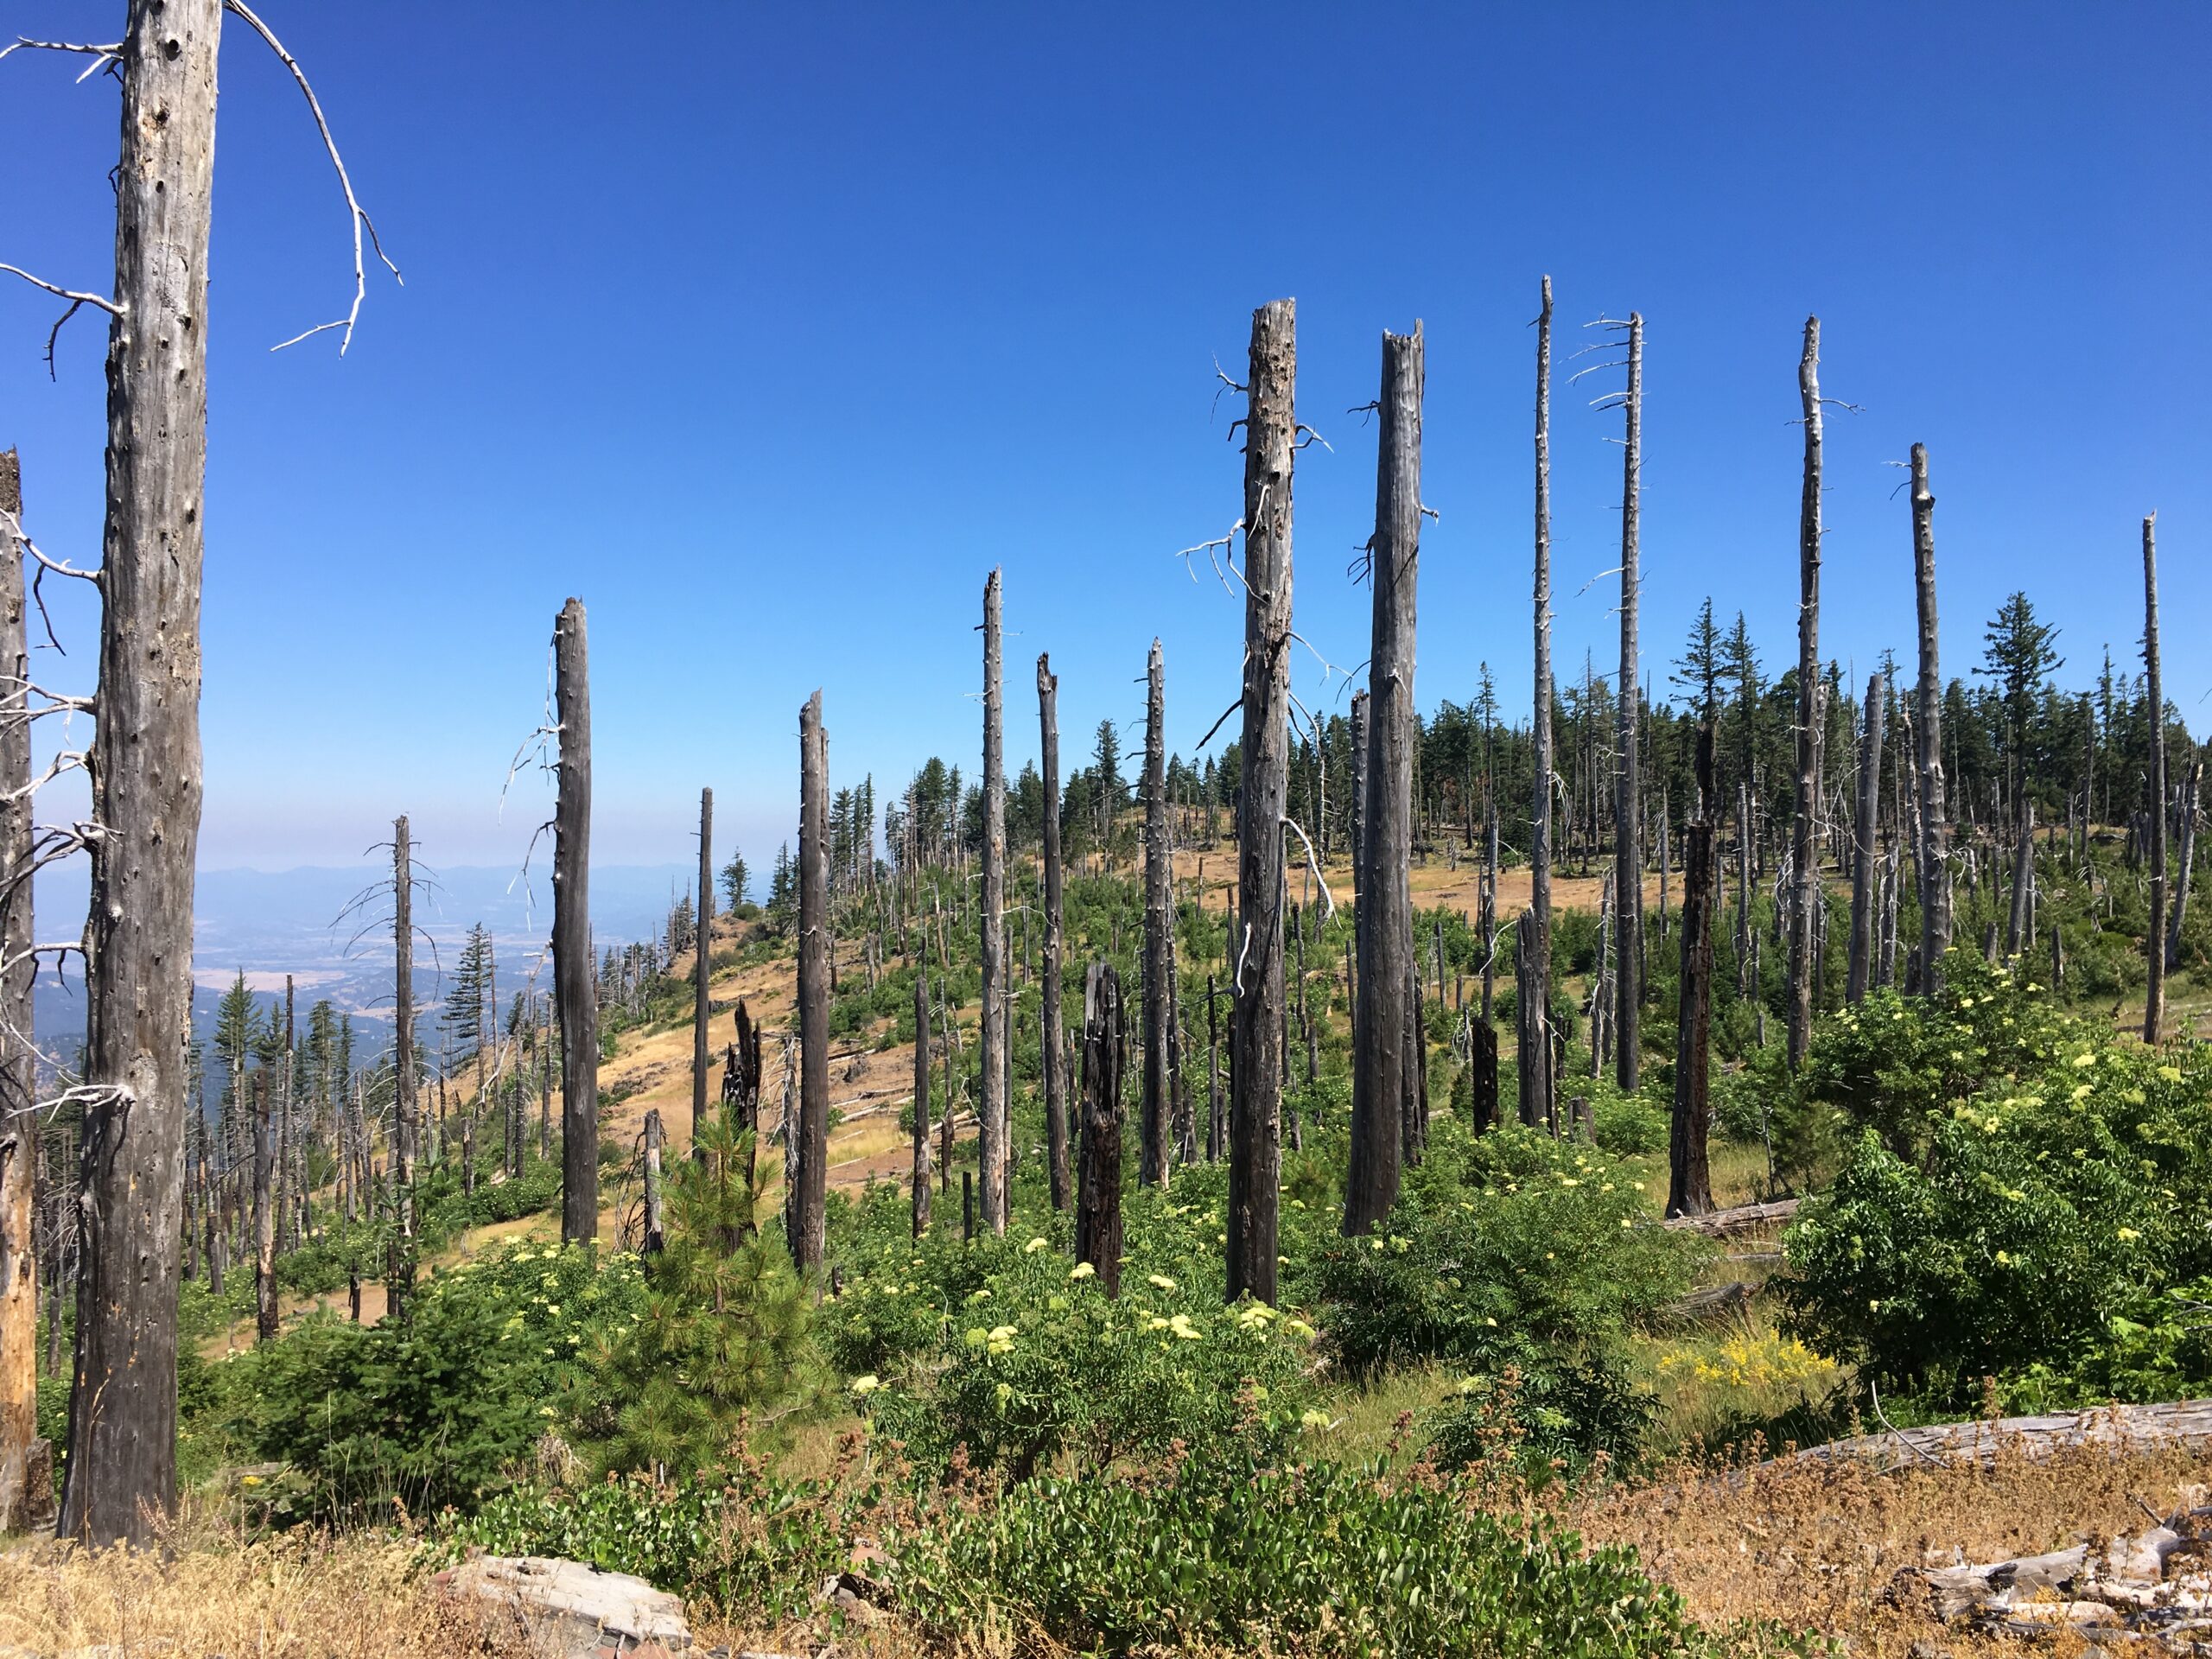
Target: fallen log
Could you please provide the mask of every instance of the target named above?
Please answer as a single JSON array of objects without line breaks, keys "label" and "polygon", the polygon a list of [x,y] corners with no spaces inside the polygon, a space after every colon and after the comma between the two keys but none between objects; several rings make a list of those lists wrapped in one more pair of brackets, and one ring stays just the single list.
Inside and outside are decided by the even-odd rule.
[{"label": "fallen log", "polygon": [[2116,1405],[2086,1410],[1886,1430],[1816,1446],[1791,1454],[1797,1460],[1866,1462],[1881,1469],[1971,1460],[1986,1465],[2002,1451],[2032,1459],[2044,1458],[2063,1448],[2097,1446],[2117,1450],[2212,1445],[2212,1398],[2143,1405]]},{"label": "fallen log", "polygon": [[1668,1315],[1675,1321],[1687,1324],[1711,1323],[1745,1313],[1762,1287],[1746,1281],[1735,1281],[1697,1289],[1672,1305]]},{"label": "fallen log", "polygon": [[1796,1216],[1802,1200],[1792,1198],[1769,1203],[1744,1205],[1698,1216],[1684,1216],[1669,1218],[1662,1224],[1669,1230],[1695,1232],[1709,1238],[1727,1238],[1789,1223]]}]

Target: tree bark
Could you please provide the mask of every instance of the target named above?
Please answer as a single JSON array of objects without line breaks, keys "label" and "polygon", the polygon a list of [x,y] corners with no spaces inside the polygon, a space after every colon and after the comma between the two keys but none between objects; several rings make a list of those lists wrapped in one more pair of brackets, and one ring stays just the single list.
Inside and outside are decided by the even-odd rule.
[{"label": "tree bark", "polygon": [[[796,1128],[796,1173],[789,1200],[787,1230],[793,1262],[803,1274],[821,1268],[825,1248],[827,1116],[829,1105],[828,1053],[830,921],[827,867],[827,760],[818,690],[800,710],[801,790],[798,995],[800,1039],[798,1120]],[[794,1136],[793,1126],[786,1122],[786,1139]]]},{"label": "tree bark", "polygon": [[1804,443],[1799,546],[1801,601],[1798,624],[1796,781],[1792,843],[1787,1058],[1793,1071],[1802,1065],[1809,1046],[1816,965],[1815,955],[1815,916],[1821,902],[1816,824],[1820,804],[1821,721],[1819,643],[1822,410],[1818,381],[1820,321],[1808,318],[1798,372]]},{"label": "tree bark", "polygon": [[274,1339],[278,1332],[278,1305],[275,1275],[274,1145],[270,1069],[265,1065],[254,1074],[253,1105],[252,1217],[255,1238],[256,1338],[261,1343]]},{"label": "tree bark", "polygon": [[176,1319],[195,863],[202,795],[200,623],[206,446],[207,282],[221,0],[130,0],[121,50],[121,157],[117,169],[116,317],[110,328],[101,636],[89,816],[105,833],[92,842],[84,1077],[89,1089],[82,1133],[76,1352],[60,1535],[89,1544],[145,1543],[175,1505]]},{"label": "tree bark", "polygon": [[36,1195],[39,1149],[33,991],[34,981],[32,774],[20,472],[16,453],[0,451],[0,1534],[28,1531],[42,1517],[33,1512],[50,1458],[37,1433],[36,1408],[38,1297]]},{"label": "tree bark", "polygon": [[596,980],[589,912],[588,884],[592,803],[591,736],[586,611],[580,599],[569,598],[556,620],[555,640],[558,735],[558,785],[555,830],[553,954],[562,1047],[563,1157],[563,1238],[567,1243],[594,1242],[598,1230],[598,1069],[600,1055]]},{"label": "tree bark", "polygon": [[913,1236],[918,1240],[925,1235],[930,1225],[931,1198],[929,1147],[931,1068],[926,975],[918,969],[914,976],[915,1052],[914,1056],[914,1096],[912,1140],[912,1224]]},{"label": "tree bark", "polygon": [[2177,971],[2181,964],[2182,936],[2190,888],[2196,843],[2196,822],[2203,764],[2201,757],[2193,758],[2185,777],[2178,805],[2179,822],[2177,854],[2178,874],[2175,880],[2172,909],[2167,929],[2167,971]]},{"label": "tree bark", "polygon": [[1881,770],[1886,709],[1886,681],[1878,671],[1869,677],[1862,722],[1853,850],[1852,914],[1847,1000],[1854,1005],[1862,1000],[1868,988],[1876,951],[1873,930]]},{"label": "tree bark", "polygon": [[[664,1244],[663,1155],[664,1139],[663,1122],[658,1109],[648,1109],[643,1120],[644,1196],[643,1254],[648,1256],[660,1253]],[[695,1112],[695,1135],[703,1113]]]},{"label": "tree bark", "polygon": [[692,1109],[695,1135],[708,1110],[710,1062],[710,988],[715,874],[712,861],[713,799],[711,788],[702,788],[701,795],[696,941]]},{"label": "tree bark", "polygon": [[2034,809],[2024,789],[2021,793],[2014,849],[2014,864],[2008,914],[2006,957],[2017,958],[2031,938],[2034,885],[2033,859]]},{"label": "tree bark", "polygon": [[2166,815],[2167,773],[2156,564],[2155,512],[2143,520],[2142,538],[2145,601],[2145,628],[2143,643],[2147,679],[2146,694],[2150,729],[2150,913],[2146,940],[2147,980],[2144,1041],[2154,1046],[2161,1041],[2164,999],[2165,926],[2168,892]]},{"label": "tree bark", "polygon": [[1042,1067],[1047,1133],[1050,1198],[1055,1211],[1066,1211],[1070,1199],[1068,1079],[1064,1029],[1063,888],[1057,710],[1057,677],[1051,672],[1048,655],[1039,654],[1037,670],[1042,747],[1044,924],[1042,989]]},{"label": "tree bark", "polygon": [[1003,1235],[1008,1221],[1009,1092],[1006,1083],[1008,1042],[1003,915],[1006,854],[1001,661],[1001,573],[995,569],[987,581],[983,599],[984,652],[982,789],[984,823],[981,890],[981,1103],[979,1111],[978,1167],[982,1221],[994,1233]]},{"label": "tree bark", "polygon": [[1941,740],[1942,690],[1940,675],[1937,602],[1932,518],[1935,499],[1929,485],[1926,446],[1916,442],[1910,452],[1918,639],[1917,727],[1916,731],[1921,839],[1919,864],[1922,925],[1920,989],[1929,995],[1942,988],[1942,958],[1951,944],[1953,927],[1951,889],[1948,861],[1949,825]]},{"label": "tree bark", "polygon": [[1284,978],[1282,823],[1287,785],[1288,663],[1293,599],[1292,496],[1294,447],[1295,302],[1281,299],[1255,312],[1249,353],[1244,479],[1246,629],[1242,680],[1241,782],[1237,800],[1238,914],[1243,931],[1232,964],[1231,1165],[1227,1217],[1226,1294],[1231,1302],[1244,1294],[1270,1304],[1277,1300]]},{"label": "tree bark", "polygon": [[1633,1093],[1640,1087],[1643,926],[1642,893],[1643,862],[1638,645],[1639,522],[1643,323],[1639,312],[1629,318],[1624,467],[1619,688],[1617,700],[1616,860],[1616,956],[1615,1003],[1616,1077],[1621,1090]]},{"label": "tree bark", "polygon": [[1363,868],[1357,914],[1360,1015],[1355,1033],[1351,1135],[1343,1228],[1347,1236],[1364,1234],[1385,1217],[1397,1197],[1402,1155],[1413,1122],[1426,1110],[1418,1096],[1419,1010],[1414,976],[1414,916],[1410,893],[1416,606],[1421,515],[1420,473],[1424,365],[1422,334],[1419,323],[1410,335],[1383,335],[1376,516],[1369,562],[1373,598]]},{"label": "tree bark", "polygon": [[1165,780],[1164,722],[1164,667],[1160,642],[1154,639],[1147,662],[1147,743],[1143,783],[1147,833],[1144,880],[1145,925],[1142,1020],[1144,1046],[1139,1179],[1141,1185],[1164,1185],[1168,1173],[1170,1098],[1168,1004],[1170,904],[1170,849]]},{"label": "tree bark", "polygon": [[1121,1092],[1125,1052],[1122,1000],[1119,979],[1110,964],[1094,963],[1086,975],[1082,1066],[1083,1120],[1075,1236],[1077,1260],[1090,1263],[1107,1295],[1118,1296],[1122,1243],[1122,1122]]},{"label": "tree bark", "polygon": [[1700,723],[1697,742],[1697,815],[1686,826],[1682,895],[1677,1046],[1670,1141],[1669,1217],[1703,1214],[1713,1207],[1708,1161],[1710,1033],[1713,966],[1713,911],[1718,877],[1714,824],[1713,730],[1709,718]]},{"label": "tree bark", "polygon": [[1553,770],[1548,416],[1549,412],[1552,290],[1548,276],[1543,279],[1538,337],[1535,443],[1534,677],[1532,725],[1531,921],[1521,931],[1516,950],[1516,1035],[1519,1116],[1524,1125],[1548,1122],[1554,1094],[1549,1024]]}]

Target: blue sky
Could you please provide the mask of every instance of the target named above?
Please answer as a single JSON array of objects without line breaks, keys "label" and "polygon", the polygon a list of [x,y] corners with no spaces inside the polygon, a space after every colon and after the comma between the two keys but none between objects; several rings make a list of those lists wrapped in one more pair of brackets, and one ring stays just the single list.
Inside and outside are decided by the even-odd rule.
[{"label": "blue sky", "polygon": [[[2207,331],[2209,15],[2202,7],[626,7],[481,3],[268,4],[263,14],[308,67],[406,286],[374,282],[354,346],[267,346],[343,310],[350,285],[345,215],[296,91],[242,27],[225,31],[213,257],[205,709],[207,867],[348,861],[404,809],[437,862],[513,859],[548,804],[533,779],[495,817],[509,755],[541,716],[551,619],[571,592],[591,610],[601,857],[685,860],[701,783],[760,867],[796,816],[796,710],[821,685],[836,783],[872,770],[887,795],[927,753],[976,765],[982,582],[1006,567],[1010,765],[1036,752],[1030,663],[1052,651],[1072,747],[1101,717],[1137,721],[1148,640],[1166,642],[1172,744],[1186,752],[1234,695],[1242,613],[1172,556],[1236,518],[1241,477],[1212,365],[1239,368],[1253,307],[1283,294],[1300,300],[1300,412],[1335,446],[1301,456],[1295,533],[1298,626],[1336,663],[1364,658],[1367,598],[1344,569],[1373,524],[1374,433],[1345,411],[1376,395],[1379,332],[1424,320],[1429,347],[1419,701],[1468,697],[1487,658],[1513,712],[1528,709],[1532,330],[1540,276],[1554,275],[1562,357],[1600,314],[1647,318],[1644,641],[1662,678],[1702,596],[1746,613],[1770,664],[1794,648],[1797,338],[1808,311],[1824,319],[1824,390],[1864,408],[1829,421],[1825,650],[1859,666],[1913,637],[1908,515],[1891,461],[1931,447],[1948,669],[1978,656],[1981,623],[2015,587],[2060,624],[2071,683],[2139,638],[2138,519],[2159,509],[2171,695],[2206,722]],[[116,89],[73,61],[21,53],[0,66],[0,257],[73,287],[105,283]],[[45,374],[46,296],[0,288],[0,441],[23,450],[30,529],[53,554],[97,557],[103,427],[99,327],[80,315]],[[1559,672],[1615,658],[1612,582],[1575,591],[1617,563],[1619,425],[1560,376],[1554,418]],[[113,32],[120,4],[14,0],[0,29],[79,39]],[[56,681],[90,671],[92,616],[65,603]],[[1301,657],[1301,697],[1336,693]]]}]

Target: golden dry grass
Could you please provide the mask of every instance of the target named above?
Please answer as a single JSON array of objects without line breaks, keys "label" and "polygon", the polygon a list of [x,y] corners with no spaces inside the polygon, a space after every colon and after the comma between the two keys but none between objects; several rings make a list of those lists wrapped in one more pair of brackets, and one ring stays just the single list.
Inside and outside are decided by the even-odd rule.
[{"label": "golden dry grass", "polygon": [[1880,1472],[1861,1465],[1789,1460],[1713,1473],[1671,1469],[1649,1482],[1580,1498],[1567,1517],[1590,1542],[1634,1544],[1651,1573],[1682,1592],[1694,1615],[1709,1625],[1757,1619],[1848,1638],[1854,1659],[1905,1659],[1917,1642],[1956,1652],[1997,1643],[1939,1624],[1916,1594],[1889,1594],[1902,1571],[1925,1566],[1996,1561],[2139,1529],[2174,1510],[2187,1488],[2212,1478],[2212,1452],[2199,1450],[2073,1450],[2039,1460],[2006,1451],[1989,1468],[1954,1465]]},{"label": "golden dry grass", "polygon": [[0,1552],[0,1659],[26,1655],[99,1655],[101,1659],[137,1659],[140,1655],[285,1655],[319,1659],[385,1659],[386,1656],[476,1654],[492,1659],[533,1651],[521,1637],[441,1594],[429,1581],[410,1541],[287,1535],[245,1544],[209,1528],[169,1551],[87,1553],[48,1543]]}]

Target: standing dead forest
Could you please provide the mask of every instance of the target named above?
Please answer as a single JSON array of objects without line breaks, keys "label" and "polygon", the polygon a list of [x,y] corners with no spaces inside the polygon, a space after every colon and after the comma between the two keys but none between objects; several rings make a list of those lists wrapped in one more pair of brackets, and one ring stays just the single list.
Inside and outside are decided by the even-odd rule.
[{"label": "standing dead forest", "polygon": [[[1664,315],[1608,316],[1534,269],[1510,318],[1516,448],[1484,462],[1525,538],[1483,550],[1491,600],[1478,616],[1439,604],[1440,522],[1422,489],[1432,357],[1421,319],[1317,341],[1291,298],[1216,305],[1244,347],[1214,368],[1214,541],[1148,550],[1242,620],[1242,654],[1206,667],[1139,640],[1110,694],[1133,717],[1061,732],[1084,615],[981,560],[959,570],[968,735],[883,776],[839,760],[836,680],[772,714],[788,761],[767,778],[700,764],[683,887],[647,938],[595,929],[592,595],[542,594],[545,712],[507,774],[552,785],[535,856],[551,898],[524,950],[486,918],[428,965],[435,881],[402,791],[339,927],[379,977],[378,1015],[238,970],[203,1045],[192,1023],[211,226],[219,35],[273,52],[338,182],[353,246],[353,310],[286,345],[349,341],[383,250],[306,69],[242,0],[130,0],[119,42],[19,41],[112,76],[123,105],[111,293],[3,272],[107,323],[105,531],[97,565],[40,542],[40,478],[0,450],[0,1652],[396,1651],[874,1653],[1683,1655],[2212,1652],[2212,908],[2196,886],[2205,758],[2161,659],[2157,514],[2104,527],[2140,638],[2090,641],[2056,593],[1947,615],[1942,451],[1913,443],[1881,524],[1884,620],[1908,652],[1840,661],[1821,630],[1838,329],[1812,315],[1761,341],[1760,390],[1801,445],[1795,523],[1711,569],[1714,591],[1685,613],[1647,602],[1644,502],[1673,412]],[[1567,391],[1618,447],[1617,657],[1554,652],[1554,408]],[[1353,556],[1293,554],[1298,475],[1325,442],[1332,465],[1376,465],[1372,531]],[[100,612],[93,693],[44,690],[45,578],[89,586]],[[1320,439],[1300,398],[1300,352],[1374,351],[1363,425]],[[1419,648],[1467,633],[1534,652],[1528,706],[1490,671],[1447,692]],[[1795,638],[1757,636],[1725,580],[1754,557],[1795,574]],[[1345,671],[1301,626],[1309,590],[1350,582],[1370,630]],[[87,911],[33,919],[34,874],[71,858],[90,864]],[[790,830],[769,860],[734,849],[732,805],[764,797]],[[83,993],[82,1030],[40,1028],[34,983],[67,968]],[[82,817],[49,826],[35,797],[73,770],[90,782]],[[47,716],[91,722],[82,752],[55,750]],[[1179,689],[1236,682],[1225,710]]]}]

